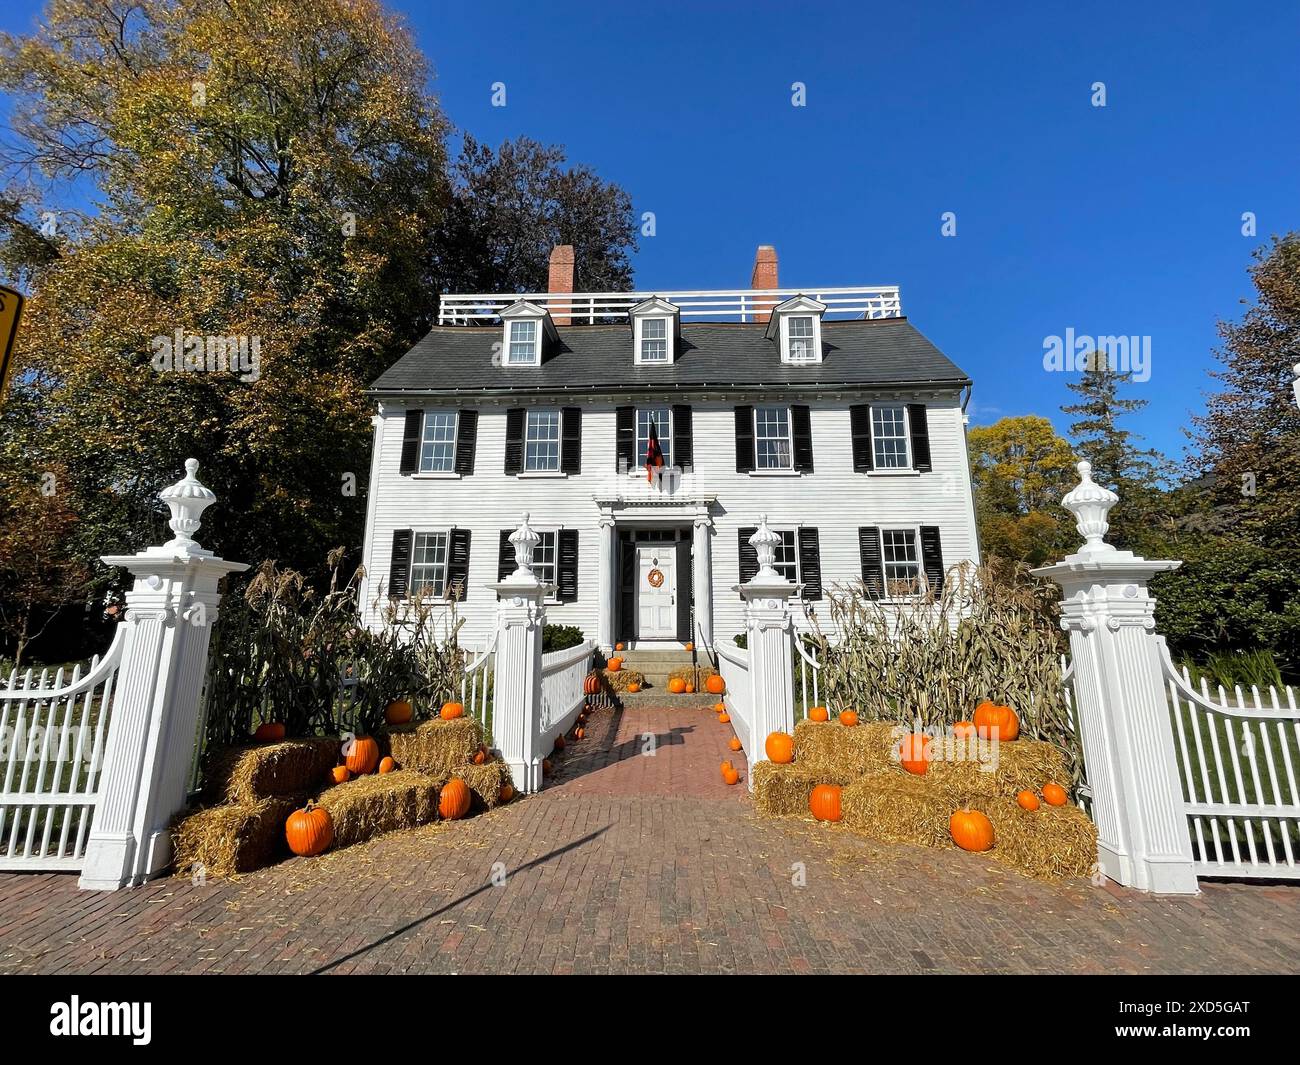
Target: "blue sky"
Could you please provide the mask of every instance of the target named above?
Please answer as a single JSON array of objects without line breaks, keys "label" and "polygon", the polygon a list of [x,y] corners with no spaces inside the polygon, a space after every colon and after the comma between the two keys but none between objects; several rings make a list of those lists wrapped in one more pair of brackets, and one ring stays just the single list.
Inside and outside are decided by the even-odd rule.
[{"label": "blue sky", "polygon": [[[1300,224],[1300,92],[1300,4],[1043,3],[999,5],[1005,13],[971,3],[815,4],[420,3],[396,2],[438,74],[433,85],[450,120],[491,144],[522,134],[557,144],[629,190],[637,211],[654,211],[658,235],[644,240],[635,262],[639,289],[745,286],[757,243],[776,245],[786,287],[898,283],[910,319],[974,378],[973,424],[1033,411],[1064,427],[1065,375],[1043,371],[1044,338],[1074,333],[1150,336],[1150,379],[1131,391],[1151,404],[1130,422],[1152,444],[1177,457],[1190,413],[1202,409],[1219,318],[1239,316],[1251,291],[1246,271],[1254,248]],[[27,28],[38,6],[18,0],[0,16],[6,30]],[[507,107],[491,106],[492,83],[506,83]],[[955,212],[957,236],[941,236],[941,215]],[[1242,214],[1257,216],[1258,236],[1242,236]],[[790,104],[795,81],[806,84],[807,106]],[[1092,106],[1094,82],[1105,83],[1106,107]]]}]

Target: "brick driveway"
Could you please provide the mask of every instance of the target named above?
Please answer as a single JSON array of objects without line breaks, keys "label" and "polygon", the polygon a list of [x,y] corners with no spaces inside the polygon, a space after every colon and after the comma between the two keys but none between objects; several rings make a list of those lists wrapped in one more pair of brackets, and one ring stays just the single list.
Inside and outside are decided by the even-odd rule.
[{"label": "brick driveway", "polygon": [[[1045,886],[965,854],[870,843],[834,826],[756,819],[741,787],[727,789],[716,773],[730,733],[706,710],[636,709],[616,720],[596,718],[587,740],[568,751],[551,786],[540,795],[466,821],[429,826],[310,860],[296,860],[232,881],[163,880],[126,893],[80,893],[72,876],[0,876],[0,973],[245,972],[1062,972],[1300,972],[1300,888],[1208,883],[1198,899],[1160,899],[1078,882]],[[646,731],[658,738],[653,759],[640,756]],[[806,870],[806,886],[794,885],[797,862]]]}]

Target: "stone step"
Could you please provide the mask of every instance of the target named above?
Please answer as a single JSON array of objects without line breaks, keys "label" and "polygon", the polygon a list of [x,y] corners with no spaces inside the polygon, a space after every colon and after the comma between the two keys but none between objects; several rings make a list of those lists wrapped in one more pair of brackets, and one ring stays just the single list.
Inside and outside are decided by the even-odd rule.
[{"label": "stone step", "polygon": [[640,706],[667,706],[687,708],[698,708],[702,711],[712,708],[719,698],[708,693],[680,694],[674,695],[661,688],[645,689],[638,693],[622,693],[617,697],[625,707]]}]

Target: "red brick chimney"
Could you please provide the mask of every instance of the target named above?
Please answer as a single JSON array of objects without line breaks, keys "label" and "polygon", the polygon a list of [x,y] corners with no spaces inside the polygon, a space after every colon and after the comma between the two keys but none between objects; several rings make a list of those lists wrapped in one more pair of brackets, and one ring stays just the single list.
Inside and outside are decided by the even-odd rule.
[{"label": "red brick chimney", "polygon": [[[775,248],[769,245],[760,245],[757,249],[751,279],[751,289],[762,290],[779,288],[778,275],[778,260]],[[770,321],[770,308],[778,302],[773,299],[761,304],[769,309],[755,313],[754,320],[759,323],[766,323]]]},{"label": "red brick chimney", "polygon": [[[572,294],[574,290],[574,269],[575,261],[574,250],[571,245],[560,245],[553,248],[549,261],[549,275],[547,291],[552,295],[561,294]],[[556,304],[553,300],[551,306],[551,316],[556,325],[571,325],[571,303]]]}]

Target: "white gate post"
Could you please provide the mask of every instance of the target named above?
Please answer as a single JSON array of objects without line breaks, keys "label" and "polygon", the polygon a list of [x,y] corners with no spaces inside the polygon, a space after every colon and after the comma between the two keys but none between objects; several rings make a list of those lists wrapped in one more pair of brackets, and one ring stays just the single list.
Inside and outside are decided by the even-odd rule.
[{"label": "white gate post", "polygon": [[1178,568],[1180,561],[1146,559],[1106,544],[1107,514],[1119,497],[1092,481],[1089,462],[1078,463],[1081,483],[1061,501],[1074,514],[1086,544],[1057,564],[1032,571],[1055,580],[1063,590],[1061,627],[1069,632],[1074,671],[1075,709],[1098,834],[1099,865],[1104,874],[1124,885],[1151,892],[1195,894],[1198,890],[1154,618],[1155,602],[1146,589],[1152,575]]},{"label": "white gate post", "polygon": [[127,593],[124,625],[129,626],[107,736],[98,798],[79,884],[82,889],[112,890],[137,884],[162,872],[171,862],[169,822],[185,803],[199,719],[199,706],[212,628],[217,619],[220,578],[248,567],[218,558],[194,541],[203,510],[215,500],[213,493],[196,480],[197,459],[186,460],[186,477],[158,494],[171,510],[172,541],[132,555],[102,557],[105,563],[126,568],[135,578],[134,588]]},{"label": "white gate post", "polygon": [[749,540],[758,557],[759,569],[751,580],[735,587],[745,600],[745,626],[750,659],[751,719],[751,750],[747,752],[751,771],[756,763],[766,759],[764,747],[767,736],[773,732],[793,733],[793,620],[788,601],[799,593],[800,586],[792,583],[779,574],[773,567],[776,548],[780,543],[780,536],[768,528],[766,515],[761,515],[758,529]]},{"label": "white gate post", "polygon": [[504,761],[509,765],[515,788],[525,794],[539,791],[542,783],[542,757],[539,736],[542,702],[542,632],[545,616],[545,601],[551,586],[542,583],[531,569],[533,554],[541,536],[528,524],[529,515],[525,512],[521,526],[509,537],[515,551],[516,569],[505,581],[487,585],[498,593],[495,687],[492,731],[494,745]]}]

